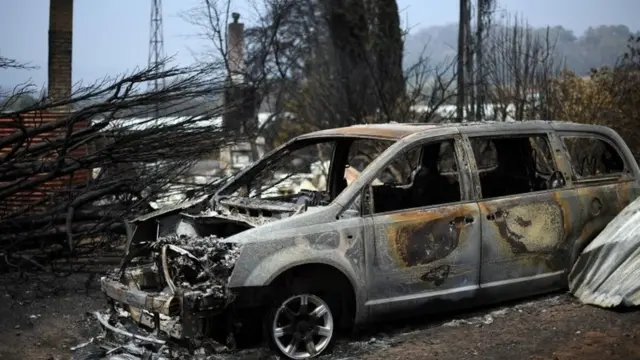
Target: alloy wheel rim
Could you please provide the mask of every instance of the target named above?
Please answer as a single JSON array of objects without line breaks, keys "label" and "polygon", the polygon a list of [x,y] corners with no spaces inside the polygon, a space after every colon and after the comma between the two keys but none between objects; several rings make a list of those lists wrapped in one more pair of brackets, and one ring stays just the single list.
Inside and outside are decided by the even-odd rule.
[{"label": "alloy wheel rim", "polygon": [[292,359],[305,359],[314,357],[320,354],[328,347],[334,332],[334,321],[328,304],[315,295],[303,294],[291,297],[283,302],[276,312],[272,326],[272,334],[276,344],[282,353]]}]

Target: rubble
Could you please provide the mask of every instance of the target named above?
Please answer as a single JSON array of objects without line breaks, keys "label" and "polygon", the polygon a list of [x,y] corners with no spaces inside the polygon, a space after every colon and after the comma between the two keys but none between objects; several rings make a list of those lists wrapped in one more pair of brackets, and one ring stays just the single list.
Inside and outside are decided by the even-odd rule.
[{"label": "rubble", "polygon": [[211,359],[213,355],[228,352],[226,347],[209,339],[201,341],[196,340],[183,342],[174,341],[168,337],[152,331],[147,331],[137,325],[126,311],[108,311],[96,312],[92,314],[102,325],[105,331],[89,340],[70,349],[74,355],[71,360],[85,360],[92,359],[115,360],[119,359],[138,360],[146,359],[161,360],[202,359]]},{"label": "rubble", "polygon": [[540,309],[541,312],[546,312],[547,309],[561,304],[567,301],[565,296],[553,296],[542,299],[538,299],[521,303],[516,305],[503,307],[492,311],[486,314],[464,318],[451,320],[442,324],[443,327],[458,327],[462,325],[473,325],[477,326],[490,325],[497,319],[505,316],[510,312],[514,312],[514,311],[522,313],[524,310],[532,308]]},{"label": "rubble", "polygon": [[467,319],[455,319],[445,323],[441,326],[450,327],[456,327],[462,325],[488,325],[494,323],[494,319],[491,314],[487,314],[481,317],[479,316]]},{"label": "rubble", "polygon": [[640,197],[622,210],[607,226],[582,252],[571,271],[569,278],[569,286],[572,293],[583,303],[607,308],[619,306],[640,306],[640,283],[637,279],[640,275]]}]

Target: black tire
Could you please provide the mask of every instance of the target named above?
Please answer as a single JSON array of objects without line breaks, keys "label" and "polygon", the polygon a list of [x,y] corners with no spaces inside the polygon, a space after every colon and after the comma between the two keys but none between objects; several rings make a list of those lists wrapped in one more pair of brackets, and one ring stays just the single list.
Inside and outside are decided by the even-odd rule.
[{"label": "black tire", "polygon": [[[263,320],[263,326],[264,336],[267,340],[270,348],[280,354],[287,359],[309,359],[330,353],[336,341],[341,313],[341,302],[336,294],[309,286],[297,281],[290,289],[281,289],[275,292]],[[298,320],[292,320],[291,326],[298,330],[309,322],[308,326],[315,329],[323,328],[323,334],[312,335],[316,332],[305,335],[300,331],[296,331],[298,339],[295,338],[295,334],[282,336],[279,345],[275,335],[274,327],[287,327],[283,325],[277,326],[283,313],[280,309],[289,300],[288,306],[294,306],[290,310],[297,314]],[[322,302],[327,309],[331,323],[331,333],[325,342],[321,336],[326,334],[327,323],[326,318],[314,320],[312,314],[318,307],[317,301]],[[295,305],[302,296],[307,296],[309,300],[308,316],[313,318],[308,320]],[[301,352],[307,352],[305,357],[298,354],[287,354],[282,347],[286,342],[290,345],[297,341],[296,347]],[[310,351],[306,350],[305,346],[310,335],[314,341],[314,352],[317,347],[321,347],[314,355]],[[277,322],[275,316],[280,316]],[[304,336],[303,340],[299,338]]]},{"label": "black tire", "polygon": [[237,347],[241,349],[253,347],[261,345],[263,332],[263,322],[261,318],[264,313],[264,308],[258,308],[256,309],[243,309],[242,313],[238,315],[240,325],[240,329],[236,330],[235,338]]}]

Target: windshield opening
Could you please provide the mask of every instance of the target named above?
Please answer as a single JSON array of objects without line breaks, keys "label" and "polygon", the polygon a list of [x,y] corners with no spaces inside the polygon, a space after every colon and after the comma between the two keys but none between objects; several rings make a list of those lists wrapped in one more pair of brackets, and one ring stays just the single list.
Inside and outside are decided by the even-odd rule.
[{"label": "windshield opening", "polygon": [[251,169],[238,178],[218,195],[226,197],[235,197],[295,203],[307,203],[311,205],[327,205],[349,185],[359,177],[364,169],[395,141],[390,141],[360,138],[342,138],[319,138],[296,141],[262,159]]},{"label": "windshield opening", "polygon": [[304,141],[295,142],[264,158],[252,169],[243,175],[234,182],[238,185],[232,185],[220,195],[234,197],[243,197],[255,199],[287,201],[294,200],[302,193],[314,193],[319,195],[323,198],[327,197],[328,187],[328,174],[331,165],[336,143],[336,139],[316,139]]}]

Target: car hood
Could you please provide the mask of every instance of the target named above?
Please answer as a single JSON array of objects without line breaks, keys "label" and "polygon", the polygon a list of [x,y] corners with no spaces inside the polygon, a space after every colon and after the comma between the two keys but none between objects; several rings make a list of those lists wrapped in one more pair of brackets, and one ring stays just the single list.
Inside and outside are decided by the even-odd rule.
[{"label": "car hood", "polygon": [[245,231],[226,238],[225,241],[240,244],[246,244],[259,242],[272,241],[287,237],[302,227],[319,224],[326,221],[325,216],[328,212],[327,207],[309,207],[304,213],[260,224]]},{"label": "car hood", "polygon": [[246,243],[260,241],[266,238],[273,239],[279,232],[293,229],[303,226],[330,220],[322,218],[323,210],[332,206],[310,206],[278,201],[244,198],[214,198],[204,197],[154,211],[138,217],[131,221],[135,226],[146,231],[136,231],[139,235],[134,234],[134,243],[141,241],[149,241],[149,235],[156,234],[156,240],[170,236],[184,236],[192,238],[200,238],[214,236],[221,241]]}]

